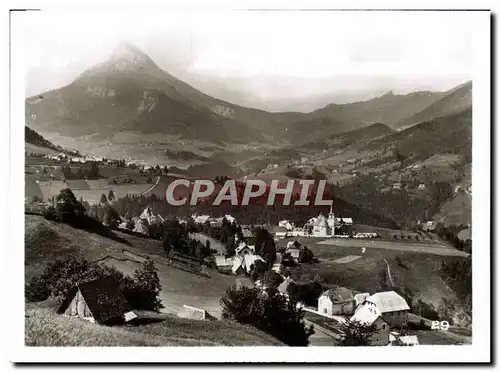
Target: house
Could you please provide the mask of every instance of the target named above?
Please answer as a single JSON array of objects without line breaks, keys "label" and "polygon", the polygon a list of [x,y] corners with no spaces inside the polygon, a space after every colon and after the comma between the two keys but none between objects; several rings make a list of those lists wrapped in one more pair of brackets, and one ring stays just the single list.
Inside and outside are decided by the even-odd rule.
[{"label": "house", "polygon": [[400,182],[396,182],[395,184],[394,182],[392,188],[395,189],[401,189],[402,185]]},{"label": "house", "polygon": [[205,224],[210,218],[210,216],[208,215],[198,215],[194,214],[193,216],[192,214],[192,218],[196,224]]},{"label": "house", "polygon": [[265,262],[259,255],[255,255],[251,253],[242,256],[238,255],[233,258],[233,265],[231,269],[233,274],[238,275],[251,272],[252,268],[256,261],[260,261]]},{"label": "house", "polygon": [[288,242],[287,244],[287,247],[285,251],[285,253],[289,253],[292,258],[294,262],[298,263],[300,254],[300,243],[299,243],[296,241],[292,242]]},{"label": "house", "polygon": [[338,287],[333,289],[330,289],[322,293],[318,300],[318,313],[325,314],[330,316],[335,315],[350,315],[354,313],[355,307],[355,300],[352,291],[346,288],[342,287]]},{"label": "house", "polygon": [[58,309],[56,313],[68,316],[78,317],[93,323],[108,324],[127,322],[137,317],[132,311],[121,290],[118,282],[111,278],[107,278],[81,283],[72,287],[66,296],[63,302]]},{"label": "house", "polygon": [[236,223],[236,219],[233,216],[229,215],[226,214],[224,217],[230,224],[235,223]]},{"label": "house", "polygon": [[422,183],[418,185],[418,190],[424,190],[426,189],[426,185]]},{"label": "house", "polygon": [[294,226],[293,225],[290,221],[286,220],[281,220],[283,221],[279,221],[278,226],[279,227],[283,227],[287,229],[289,231],[293,230]]},{"label": "house", "polygon": [[155,215],[152,210],[152,208],[148,206],[144,210],[139,217],[142,220],[147,220],[150,226],[151,225],[158,224],[162,224],[165,220],[158,214]]},{"label": "house", "polygon": [[389,341],[391,346],[412,346],[419,345],[418,336],[416,335],[408,335],[402,336],[397,332],[390,332],[389,337]]},{"label": "house", "polygon": [[255,244],[256,238],[254,233],[248,228],[242,228],[242,236],[244,241],[250,246],[254,246]]},{"label": "house", "polygon": [[211,315],[205,310],[198,308],[186,305],[183,305],[183,306],[177,315],[179,317],[187,319],[200,320],[212,320],[216,319],[215,317]]},{"label": "house", "polygon": [[216,265],[218,270],[223,271],[230,271],[233,265],[233,261],[232,258],[227,258],[223,255],[214,255],[215,263]]},{"label": "house", "polygon": [[426,222],[422,225],[422,230],[427,231],[433,231],[435,228],[435,222],[431,220],[430,220]]},{"label": "house", "polygon": [[244,255],[253,253],[252,249],[244,242],[242,241],[236,249],[235,248],[236,255],[243,257]]},{"label": "house", "polygon": [[271,235],[276,239],[282,239],[287,237],[288,235],[288,230],[286,227],[280,226],[268,226],[266,228]]},{"label": "house", "polygon": [[294,280],[290,277],[288,277],[283,280],[283,282],[277,287],[278,292],[284,295],[288,296],[288,288],[290,284],[295,284]]},{"label": "house", "polygon": [[383,319],[381,315],[371,309],[367,307],[361,306],[349,320],[358,322],[362,324],[375,326],[375,331],[372,336],[370,344],[374,346],[389,345],[389,339],[390,327],[388,323]]},{"label": "house", "polygon": [[408,313],[410,309],[405,299],[394,291],[389,291],[383,292],[376,293],[365,299],[364,302],[360,308],[366,308],[370,311],[381,316],[385,322],[389,324],[392,327],[397,327],[399,328],[407,326],[407,321]]}]

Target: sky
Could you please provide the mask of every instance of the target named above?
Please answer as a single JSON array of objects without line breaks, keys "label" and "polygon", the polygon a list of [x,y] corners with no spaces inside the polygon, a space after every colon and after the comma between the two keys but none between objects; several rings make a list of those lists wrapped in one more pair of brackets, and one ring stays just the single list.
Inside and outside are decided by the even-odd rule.
[{"label": "sky", "polygon": [[27,13],[22,20],[25,48],[26,94],[30,96],[68,84],[87,68],[106,59],[120,42],[125,41],[134,44],[150,56],[158,65],[176,77],[209,94],[234,103],[273,111],[288,110],[309,111],[332,102],[340,103],[371,98],[391,90],[397,95],[417,90],[447,90],[471,78],[473,53],[471,38],[474,22],[468,22],[468,12],[324,12],[242,11],[193,12],[137,12],[83,11],[78,13],[41,11]]}]

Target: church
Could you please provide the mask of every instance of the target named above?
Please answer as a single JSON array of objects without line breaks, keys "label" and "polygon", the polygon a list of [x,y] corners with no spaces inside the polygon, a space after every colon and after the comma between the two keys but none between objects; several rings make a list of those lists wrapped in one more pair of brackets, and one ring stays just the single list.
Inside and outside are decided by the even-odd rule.
[{"label": "church", "polygon": [[332,206],[329,213],[327,217],[320,213],[318,217],[314,217],[309,220],[306,225],[305,228],[309,230],[312,236],[317,237],[330,237],[335,235],[337,229],[339,229],[343,225],[347,225],[349,226],[353,224],[352,218],[347,218],[335,217]]}]

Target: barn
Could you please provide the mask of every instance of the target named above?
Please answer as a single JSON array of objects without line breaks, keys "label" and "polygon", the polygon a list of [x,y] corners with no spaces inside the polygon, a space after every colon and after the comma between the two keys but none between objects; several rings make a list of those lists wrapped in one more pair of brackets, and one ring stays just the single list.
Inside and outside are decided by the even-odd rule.
[{"label": "barn", "polygon": [[72,287],[57,312],[62,315],[76,317],[86,320],[93,323],[106,324],[113,324],[123,322],[127,322],[137,317],[131,310],[129,305],[119,287],[119,283],[115,280],[111,278],[107,278],[81,283]]}]

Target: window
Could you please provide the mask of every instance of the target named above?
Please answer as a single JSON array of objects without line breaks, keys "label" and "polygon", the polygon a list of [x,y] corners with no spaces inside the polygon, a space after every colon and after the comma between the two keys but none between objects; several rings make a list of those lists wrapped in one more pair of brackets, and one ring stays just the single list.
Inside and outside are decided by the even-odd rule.
[{"label": "window", "polygon": [[326,315],[327,311],[327,309],[326,306],[323,310],[323,314],[324,312]]},{"label": "window", "polygon": [[386,328],[386,324],[382,324],[382,330],[385,330]]}]

